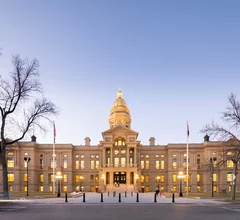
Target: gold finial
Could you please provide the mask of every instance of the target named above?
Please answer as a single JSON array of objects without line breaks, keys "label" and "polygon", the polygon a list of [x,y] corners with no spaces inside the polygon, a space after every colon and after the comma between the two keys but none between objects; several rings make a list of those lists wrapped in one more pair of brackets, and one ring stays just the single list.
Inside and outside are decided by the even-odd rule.
[{"label": "gold finial", "polygon": [[118,98],[122,98],[122,92],[120,88],[119,89],[118,94]]}]

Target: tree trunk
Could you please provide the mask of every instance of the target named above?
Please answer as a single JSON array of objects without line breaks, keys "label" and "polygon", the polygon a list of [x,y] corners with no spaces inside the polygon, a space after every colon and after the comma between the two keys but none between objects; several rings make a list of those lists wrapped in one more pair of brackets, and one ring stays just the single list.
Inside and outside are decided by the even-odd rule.
[{"label": "tree trunk", "polygon": [[231,200],[235,200],[236,192],[236,186],[237,172],[236,173],[237,169],[237,163],[234,163],[234,168],[233,173],[235,176],[236,177],[235,180],[232,180],[232,189]]},{"label": "tree trunk", "polygon": [[2,168],[3,184],[3,198],[5,199],[9,199],[8,182],[8,176],[7,165],[5,149],[6,149],[6,143],[4,139],[3,139],[1,143],[1,150],[2,148],[1,154],[2,164]]}]

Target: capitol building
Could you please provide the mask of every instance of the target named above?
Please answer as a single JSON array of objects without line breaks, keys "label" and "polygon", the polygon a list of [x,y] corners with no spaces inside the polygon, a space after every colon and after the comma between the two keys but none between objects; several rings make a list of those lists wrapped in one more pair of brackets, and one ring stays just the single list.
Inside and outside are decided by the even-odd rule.
[{"label": "capitol building", "polygon": [[[211,162],[210,158],[215,158],[214,164],[218,157],[218,153],[221,149],[221,142],[210,141],[208,135],[205,136],[202,143],[188,143],[189,155],[187,164],[186,143],[180,143],[163,145],[155,144],[155,137],[150,137],[148,145],[142,145],[140,140],[138,140],[138,132],[132,129],[131,124],[132,118],[128,107],[121,91],[119,91],[116,99],[110,111],[109,121],[109,129],[102,132],[102,140],[100,140],[98,145],[91,145],[91,139],[86,136],[84,145],[61,144],[55,144],[55,149],[56,161],[53,157],[53,144],[42,144],[37,142],[35,136],[28,142],[19,142],[7,149],[8,181],[10,192],[53,192],[55,189],[53,171],[54,166],[57,174],[61,173],[60,184],[61,192],[71,192],[75,191],[92,192],[110,192],[118,190],[124,192],[153,192],[157,189],[162,192],[180,192],[180,181],[181,181],[183,193],[187,191],[187,177],[188,179],[188,192],[195,192],[227,192],[231,191],[231,174],[233,169],[233,165],[232,161],[227,161],[222,167],[215,167]],[[238,185],[236,191],[240,191],[240,187]],[[0,182],[4,181],[0,175]],[[0,191],[4,190],[0,184]],[[186,174],[188,164],[188,177]],[[240,182],[239,176],[236,182]],[[181,179],[179,173],[183,174]],[[25,158],[32,158],[29,161]]]}]

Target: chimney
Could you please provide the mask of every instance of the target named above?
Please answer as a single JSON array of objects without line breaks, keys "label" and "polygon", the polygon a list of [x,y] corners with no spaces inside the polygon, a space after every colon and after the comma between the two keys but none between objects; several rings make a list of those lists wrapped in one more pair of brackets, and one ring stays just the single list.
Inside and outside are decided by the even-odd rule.
[{"label": "chimney", "polygon": [[209,142],[209,136],[206,134],[204,137],[204,142]]},{"label": "chimney", "polygon": [[149,142],[150,142],[150,146],[155,145],[155,138],[154,137],[150,137]]},{"label": "chimney", "polygon": [[83,140],[85,140],[85,144],[86,146],[90,146],[91,139],[89,138],[91,137],[87,137]]},{"label": "chimney", "polygon": [[37,137],[34,135],[31,137],[31,142],[36,142]]}]

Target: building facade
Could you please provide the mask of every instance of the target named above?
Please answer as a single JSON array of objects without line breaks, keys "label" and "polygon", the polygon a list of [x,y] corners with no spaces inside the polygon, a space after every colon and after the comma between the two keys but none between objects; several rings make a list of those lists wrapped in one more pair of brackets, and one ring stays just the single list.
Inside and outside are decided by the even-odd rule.
[{"label": "building facade", "polygon": [[[193,144],[189,143],[189,159],[187,163],[186,144],[178,144],[156,145],[154,136],[149,139],[149,145],[142,145],[138,138],[138,133],[131,129],[131,120],[130,111],[125,101],[122,96],[122,92],[118,91],[118,96],[113,105],[110,112],[109,123],[109,129],[101,133],[103,138],[98,145],[91,145],[91,141],[89,137],[85,137],[85,145],[59,144],[55,144],[55,151],[56,159],[53,158],[53,144],[41,144],[36,142],[35,135],[30,142],[19,142],[7,150],[8,172],[9,190],[13,192],[23,192],[28,190],[30,192],[51,192],[56,189],[56,184],[53,174],[53,166],[57,172],[61,172],[61,179],[55,180],[60,182],[61,192],[71,192],[75,191],[96,192],[114,191],[117,189],[120,191],[127,191],[150,192],[158,189],[163,192],[168,192],[172,191],[179,192],[180,188],[180,181],[182,181],[182,186],[183,192],[187,190],[187,179],[188,177],[188,192],[211,192],[212,188],[216,192],[220,192],[231,191],[231,174],[233,170],[233,165],[232,161],[228,161],[221,167],[216,167],[210,162],[210,158],[218,159],[218,153],[221,149],[221,142],[209,142],[209,137],[206,135],[203,143]],[[184,174],[181,180],[179,174],[180,171]],[[186,171],[187,165],[189,171],[187,178]],[[239,184],[236,191],[240,190]],[[0,182],[2,182],[2,176],[0,176]],[[0,191],[2,191],[2,185],[0,185]],[[32,160],[25,160],[30,157]],[[238,176],[237,184],[240,181]]]}]

